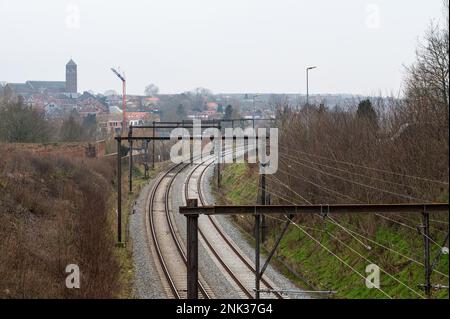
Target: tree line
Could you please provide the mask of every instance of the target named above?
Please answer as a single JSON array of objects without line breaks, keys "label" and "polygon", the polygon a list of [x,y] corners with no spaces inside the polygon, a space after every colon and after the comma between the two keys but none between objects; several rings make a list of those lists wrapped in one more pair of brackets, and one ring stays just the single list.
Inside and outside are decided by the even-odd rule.
[{"label": "tree line", "polygon": [[68,142],[91,141],[96,139],[97,135],[97,123],[95,115],[89,115],[83,118],[76,111],[72,111],[69,116],[61,121],[49,119],[42,113],[25,104],[21,98],[14,100],[3,97],[0,100],[0,142],[15,143],[36,143],[59,142]]},{"label": "tree line", "polygon": [[[448,2],[445,1],[446,25],[432,24],[417,47],[415,62],[406,68],[402,96],[396,99],[376,98],[341,108],[328,109],[323,106],[304,106],[299,112],[295,111],[285,102],[279,104],[277,114],[280,130],[280,158],[278,180],[289,181],[289,186],[293,191],[285,197],[294,197],[299,193],[312,203],[359,203],[448,201],[449,159],[449,43]],[[271,186],[280,192],[284,189],[275,183]]]}]

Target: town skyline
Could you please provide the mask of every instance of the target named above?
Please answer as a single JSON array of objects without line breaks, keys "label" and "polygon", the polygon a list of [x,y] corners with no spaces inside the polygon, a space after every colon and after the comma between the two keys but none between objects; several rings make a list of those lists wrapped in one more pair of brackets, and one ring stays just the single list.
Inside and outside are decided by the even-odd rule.
[{"label": "town skyline", "polygon": [[[80,65],[79,92],[91,90],[98,93],[113,89],[120,92],[120,84],[110,71],[111,67],[120,66],[127,73],[129,94],[142,94],[146,85],[154,83],[166,94],[180,93],[198,87],[205,87],[216,93],[306,93],[305,67],[312,65],[319,67],[311,73],[311,93],[346,93],[366,95],[398,95],[405,66],[413,61],[415,47],[432,20],[442,22],[441,0],[430,0],[425,7],[420,1],[352,1],[337,4],[326,0],[315,3],[284,1],[278,6],[266,1],[239,3],[233,1],[218,5],[198,0],[187,4],[177,1],[169,3],[158,1],[147,4],[141,3],[132,5],[137,16],[121,15],[123,3],[113,1],[92,3],[85,1],[62,1],[55,4],[45,1],[37,3],[3,0],[0,4],[0,17],[9,27],[0,31],[0,35],[7,43],[22,38],[13,46],[5,46],[0,63],[0,80],[14,83],[37,79],[62,79],[64,75],[58,67],[72,57]],[[115,22],[119,19],[124,22],[122,26]],[[402,24],[396,23],[401,16]]]}]

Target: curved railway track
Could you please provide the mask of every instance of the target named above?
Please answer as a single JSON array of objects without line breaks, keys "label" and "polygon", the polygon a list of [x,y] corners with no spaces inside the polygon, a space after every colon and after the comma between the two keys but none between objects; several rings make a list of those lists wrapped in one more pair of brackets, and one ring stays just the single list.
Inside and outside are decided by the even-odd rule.
[{"label": "curved railway track", "polygon": [[[199,221],[199,234],[209,249],[231,278],[247,297],[251,299],[254,298],[251,287],[254,282],[255,269],[252,264],[240,250],[224,232],[213,216],[201,216],[202,222]],[[202,168],[196,178],[194,196],[199,199],[199,204],[203,206],[207,204],[203,196],[201,187],[203,175],[208,168],[214,164],[214,160],[207,160],[193,168],[188,175],[185,184],[185,198],[192,198],[189,193],[192,177],[201,166]],[[209,238],[210,236],[215,238],[214,242],[219,248],[226,246],[231,249],[233,262],[227,263],[223,255],[214,246]],[[207,235],[202,229],[205,223],[210,223],[219,236],[214,236],[209,230]],[[273,286],[265,277],[261,278],[262,289],[275,290]],[[278,293],[274,293],[275,297],[280,299],[284,298]],[[240,272],[235,270],[240,268]],[[247,273],[250,272],[251,276]]]},{"label": "curved railway track", "polygon": [[[179,164],[166,171],[155,183],[151,191],[149,207],[149,223],[152,240],[160,266],[166,280],[172,296],[176,299],[186,298],[186,271],[187,257],[173,225],[170,215],[169,195],[172,184],[176,177],[188,164]],[[201,296],[206,299],[210,299],[211,293],[199,279],[199,288]]]},{"label": "curved railway track", "polygon": [[[159,267],[166,294],[176,299],[186,298],[186,272],[187,258],[183,243],[179,236],[171,215],[170,191],[177,176],[191,164],[179,164],[173,166],[158,178],[152,188],[149,196],[148,227],[149,236],[153,244],[154,253],[157,257]],[[199,226],[199,234],[204,243],[206,248],[215,258],[225,273],[235,285],[241,297],[253,299],[253,289],[255,269],[251,263],[228,237],[214,219],[210,216],[201,216]],[[189,189],[195,173],[199,172],[194,188],[195,194],[194,198],[198,198],[201,205],[206,205],[201,189],[201,183],[204,173],[214,162],[213,156],[205,160],[191,169],[184,183],[184,192],[185,200],[190,198]],[[199,273],[199,289],[200,297],[207,300],[215,296]],[[274,289],[272,285],[264,278],[261,279],[262,289]],[[209,230],[214,230],[215,237],[211,239],[211,232],[205,233],[204,227],[204,222],[209,223]],[[279,293],[275,293],[276,298],[283,298]],[[200,166],[204,169],[199,170]]]}]

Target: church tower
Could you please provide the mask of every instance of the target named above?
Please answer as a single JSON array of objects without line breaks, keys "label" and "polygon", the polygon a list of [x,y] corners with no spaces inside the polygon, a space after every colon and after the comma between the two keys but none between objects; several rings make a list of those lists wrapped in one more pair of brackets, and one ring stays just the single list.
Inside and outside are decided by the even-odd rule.
[{"label": "church tower", "polygon": [[71,59],[66,65],[66,93],[77,93],[77,64]]}]

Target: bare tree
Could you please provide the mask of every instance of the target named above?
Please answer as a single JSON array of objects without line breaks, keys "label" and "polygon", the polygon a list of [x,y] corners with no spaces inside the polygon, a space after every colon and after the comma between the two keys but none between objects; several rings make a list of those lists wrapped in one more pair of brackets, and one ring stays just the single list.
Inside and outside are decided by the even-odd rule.
[{"label": "bare tree", "polygon": [[159,89],[156,85],[152,83],[152,84],[147,85],[145,88],[145,95],[149,96],[153,96],[158,94],[159,93]]},{"label": "bare tree", "polygon": [[189,92],[193,95],[197,95],[205,97],[211,96],[212,94],[211,90],[201,87],[197,87],[199,88],[196,88]]},{"label": "bare tree", "polygon": [[21,100],[17,102],[0,102],[0,141],[16,143],[46,142],[50,140],[52,133],[52,128],[49,122],[45,119],[43,115],[30,107],[23,104]]},{"label": "bare tree", "polygon": [[116,90],[111,89],[110,90],[106,90],[104,93],[105,96],[114,96],[119,94],[115,91]]},{"label": "bare tree", "polygon": [[449,109],[449,35],[448,12],[448,1],[444,1],[444,7],[446,18],[446,26],[442,26],[436,23],[432,23],[423,40],[416,51],[416,62],[407,69],[407,78],[405,84],[405,95],[407,99],[409,108],[413,111],[414,116],[413,121],[425,121],[446,126],[448,129]]}]

